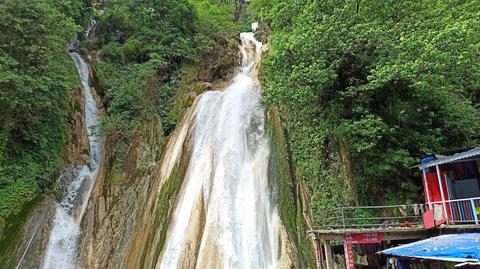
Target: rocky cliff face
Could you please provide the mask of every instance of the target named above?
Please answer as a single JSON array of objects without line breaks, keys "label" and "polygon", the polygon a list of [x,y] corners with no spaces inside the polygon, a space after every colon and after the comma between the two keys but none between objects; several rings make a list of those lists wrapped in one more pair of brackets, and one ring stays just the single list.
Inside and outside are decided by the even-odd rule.
[{"label": "rocky cliff face", "polygon": [[16,249],[16,255],[9,258],[14,258],[8,263],[1,263],[4,264],[10,264],[10,266],[6,268],[27,268],[38,268],[38,266],[43,261],[42,259],[46,250],[45,247],[48,241],[55,210],[55,203],[53,199],[49,198],[39,197],[30,202],[34,208],[28,215],[28,219],[24,225],[19,227],[20,229],[19,233],[22,244]]},{"label": "rocky cliff face", "polygon": [[78,89],[73,89],[71,93],[70,104],[70,114],[69,123],[70,127],[67,134],[68,140],[65,152],[65,159],[67,164],[71,165],[88,164],[90,159],[89,152],[89,145],[86,128],[84,116],[84,102],[83,97],[82,90]]},{"label": "rocky cliff face", "polygon": [[277,187],[277,199],[280,217],[285,227],[285,232],[288,239],[292,243],[291,252],[295,257],[291,260],[296,261],[294,268],[315,268],[313,247],[310,241],[307,237],[307,231],[312,229],[312,224],[309,203],[308,192],[305,187],[303,182],[296,180],[295,171],[291,161],[292,157],[289,148],[289,143],[287,135],[282,125],[278,110],[274,106],[267,111],[267,133],[270,144],[270,156],[268,170],[268,177]]},{"label": "rocky cliff face", "polygon": [[[49,196],[42,196],[35,198],[24,206],[22,210],[9,221],[6,231],[0,239],[0,263],[7,268],[37,268],[42,262],[49,236],[55,211],[55,203],[53,197]],[[67,167],[88,163],[90,158],[89,153],[89,146],[86,127],[84,119],[84,103],[82,89],[72,89],[69,102],[70,106],[68,140],[64,155],[65,163],[65,168],[60,172],[59,181],[59,192],[63,189],[64,184],[67,179],[72,177],[67,174],[72,171]]]},{"label": "rocky cliff face", "polygon": [[[164,135],[161,121],[158,117],[143,121],[138,128],[131,142],[124,162],[120,164],[113,155],[113,146],[106,138],[104,155],[100,170],[82,222],[82,236],[79,247],[78,268],[155,268],[160,258],[167,234],[167,229],[186,173],[192,149],[191,139],[193,130],[194,109],[198,95],[212,88],[222,88],[233,73],[234,66],[238,65],[235,39],[226,42],[222,50],[222,58],[213,57],[202,65],[186,67],[184,77],[179,86],[175,107],[182,116],[174,132],[168,138]],[[303,194],[300,183],[295,181],[294,173],[288,159],[287,141],[278,114],[273,110],[269,110],[267,118],[267,131],[271,149],[268,171],[269,180],[278,186],[276,192],[278,199],[280,219],[284,225],[280,231],[281,249],[279,268],[307,268],[313,260],[312,253],[306,234],[305,215]],[[44,255],[54,212],[54,203],[51,197],[35,203],[26,214],[26,224],[20,227],[15,237],[16,245],[11,244],[8,250],[12,258],[3,264],[10,264],[12,268],[21,259],[20,268],[36,268]],[[83,103],[81,91],[74,90],[72,94],[71,128],[68,135],[69,141],[66,151],[65,158],[70,165],[89,163],[88,143],[83,115]],[[190,224],[189,234],[202,234],[205,216],[202,201],[198,201],[197,209],[193,213],[198,221]],[[192,253],[184,257],[195,256],[201,244],[197,240],[187,251]],[[192,260],[185,259],[180,262],[184,268],[191,268],[196,262]],[[98,85],[93,66],[90,71],[93,83]],[[93,85],[97,93],[102,91]]]},{"label": "rocky cliff face", "polygon": [[[189,163],[192,150],[191,138],[194,127],[193,122],[197,96],[210,88],[223,86],[222,80],[216,80],[216,66],[207,70],[197,66],[187,70],[195,70],[195,77],[186,76],[180,86],[176,106],[183,115],[177,125],[175,130],[168,138],[164,136],[159,118],[143,122],[138,129],[129,149],[124,163],[118,164],[113,157],[108,141],[103,164],[85,215],[82,226],[84,232],[80,245],[79,268],[156,268],[161,257],[174,207],[177,202]],[[306,211],[302,210],[303,203],[300,183],[295,182],[294,173],[288,159],[287,142],[277,113],[272,109],[268,114],[267,132],[271,145],[271,154],[268,166],[269,181],[277,187],[276,193],[278,197],[280,216],[284,225],[280,232],[281,247],[279,268],[302,268],[309,267],[313,252],[306,236],[306,224],[304,218]],[[199,200],[192,213],[195,223],[189,223],[187,234],[199,240],[192,240],[183,257],[197,257],[200,246],[200,237],[194,237],[202,233],[205,226],[205,211],[202,205],[203,201]],[[184,259],[179,262],[183,268],[192,268],[198,262],[191,259]],[[228,78],[228,73],[219,77]],[[209,267],[217,265],[206,263]],[[235,60],[230,64],[237,65]]]},{"label": "rocky cliff face", "polygon": [[[191,152],[191,134],[193,130],[192,124],[194,103],[192,108],[187,109],[184,116],[166,143],[159,119],[144,123],[138,132],[130,148],[123,172],[116,169],[113,164],[106,164],[94,190],[83,224],[84,234],[81,243],[80,268],[155,268],[160,257],[174,205],[184,179]],[[295,223],[281,230],[281,256],[279,268],[303,268],[306,262],[299,258],[299,245],[306,243],[298,239],[305,236],[297,233],[297,228],[305,224],[294,215],[282,215],[283,220]],[[189,225],[188,235],[201,235],[205,213],[200,201],[191,215],[198,221]],[[279,173],[289,173],[287,168],[277,174],[278,162],[283,162],[286,155],[279,160],[279,154],[274,154],[271,161],[271,175],[275,181],[284,181],[281,186],[291,186],[290,177],[281,177]],[[286,194],[285,210],[289,211],[299,198],[288,189]],[[191,253],[184,257],[195,257],[201,244],[199,240],[186,251]],[[195,260],[185,259],[180,262],[182,268],[190,268],[195,264]],[[285,195],[281,190],[278,195]],[[271,131],[277,133],[278,129]]]},{"label": "rocky cliff face", "polygon": [[[86,268],[151,268],[155,266],[164,243],[168,224],[174,204],[188,165],[191,148],[190,140],[192,129],[192,111],[197,96],[213,87],[221,87],[233,72],[233,66],[237,65],[237,44],[234,38],[219,45],[219,50],[215,52],[223,57],[209,55],[206,60],[200,64],[184,66],[182,80],[179,84],[174,109],[181,117],[174,132],[167,139],[164,135],[160,118],[142,122],[130,144],[124,163],[117,163],[113,154],[114,145],[110,144],[107,137],[104,160],[82,224],[84,233],[80,245],[79,267]],[[92,71],[92,82],[99,85]]]},{"label": "rocky cliff face", "polygon": [[158,166],[161,160],[162,150],[166,144],[160,120],[157,118],[141,124],[133,140],[123,167],[118,167],[114,160],[109,156],[110,148],[106,147],[106,161],[101,169],[82,224],[84,232],[80,245],[80,262],[83,268],[120,268],[125,267],[129,253],[138,251],[131,251],[136,234],[144,234],[147,230],[143,228],[149,220],[148,216],[152,216],[159,186],[161,180],[159,175]]}]

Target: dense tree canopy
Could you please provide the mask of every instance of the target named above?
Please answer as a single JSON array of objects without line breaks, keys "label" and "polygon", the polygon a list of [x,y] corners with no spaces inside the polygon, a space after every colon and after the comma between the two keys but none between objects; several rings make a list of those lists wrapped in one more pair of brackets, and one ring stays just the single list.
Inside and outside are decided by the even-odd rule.
[{"label": "dense tree canopy", "polygon": [[21,208],[24,203],[36,195],[52,190],[58,172],[65,163],[63,159],[69,120],[72,112],[69,103],[70,89],[80,87],[77,71],[67,52],[67,46],[77,33],[82,33],[89,24],[92,17],[98,22],[89,40],[84,40],[83,35],[79,35],[82,42],[79,49],[82,54],[97,55],[89,60],[97,72],[97,90],[102,90],[102,101],[107,111],[103,129],[109,140],[122,145],[121,149],[125,150],[138,122],[151,116],[160,115],[166,132],[173,130],[176,119],[168,115],[175,95],[175,84],[179,76],[178,71],[183,64],[198,61],[200,55],[212,50],[215,39],[230,34],[238,29],[234,21],[235,2],[198,0],[95,1],[79,0],[54,0],[20,1],[7,0],[0,3],[0,95],[0,235],[6,217]]},{"label": "dense tree canopy", "polygon": [[51,185],[51,177],[59,167],[65,142],[68,111],[68,90],[78,83],[75,68],[66,51],[67,44],[79,29],[71,17],[66,16],[64,12],[75,12],[70,7],[70,1],[15,1],[5,0],[0,5],[0,76],[0,230],[2,225],[1,220],[19,204],[33,195],[38,187],[45,188]]},{"label": "dense tree canopy", "polygon": [[186,0],[155,1],[149,0],[139,5],[137,1],[105,1],[99,12],[98,23],[95,33],[97,41],[89,50],[101,50],[102,61],[98,61],[96,65],[101,85],[105,88],[105,94],[104,103],[107,108],[107,118],[105,131],[128,136],[137,124],[141,114],[146,116],[159,113],[165,115],[168,108],[169,98],[172,94],[169,87],[165,83],[170,81],[176,70],[183,61],[193,59],[196,55],[194,30],[193,26],[194,20],[193,8]]},{"label": "dense tree canopy", "polygon": [[167,134],[173,130],[177,119],[175,114],[171,112],[176,90],[176,85],[180,78],[180,70],[183,65],[200,61],[201,56],[211,51],[217,39],[229,36],[238,29],[233,18],[235,4],[221,1],[193,0],[151,0],[139,2],[133,1],[104,1],[96,13],[98,23],[92,41],[86,46],[88,51],[101,51],[100,59],[95,59],[94,63],[101,87],[104,91],[103,103],[107,110],[107,117],[103,128],[104,132],[116,146],[113,149],[120,162],[124,156],[136,127],[140,121],[156,115],[161,117],[164,130]]},{"label": "dense tree canopy", "polygon": [[[339,205],[397,203],[417,200],[421,190],[414,170],[410,168],[423,154],[476,145],[480,128],[478,107],[480,82],[480,1],[450,1],[299,0],[251,0],[249,10],[261,23],[270,49],[264,60],[262,70],[265,104],[279,107],[290,141],[298,178],[307,182],[312,195],[312,206],[315,213]],[[89,23],[91,16],[98,22],[91,37],[80,46],[79,51],[87,55],[98,76],[95,81],[107,113],[102,131],[115,145],[116,156],[124,157],[132,136],[140,121],[152,116],[160,116],[166,134],[174,129],[177,117],[172,108],[183,65],[199,62],[229,36],[236,35],[246,23],[237,21],[244,2],[232,0],[157,0],[95,1],[95,6],[89,5],[91,1],[53,0],[20,1],[6,0],[0,3],[0,148],[0,233],[5,218],[38,193],[51,190],[57,173],[62,166],[70,108],[68,103],[69,90],[80,86],[74,65],[67,53],[67,43]]]},{"label": "dense tree canopy", "polygon": [[399,203],[411,199],[416,201],[420,188],[414,184],[415,175],[411,168],[423,154],[476,145],[480,132],[478,104],[480,81],[480,26],[477,21],[480,16],[480,1],[326,1],[292,0],[286,1],[256,0],[251,7],[271,28],[271,49],[264,63],[264,73],[266,82],[265,97],[267,103],[279,105],[288,128],[299,177],[309,182],[315,211],[335,206],[359,203],[367,204]]}]

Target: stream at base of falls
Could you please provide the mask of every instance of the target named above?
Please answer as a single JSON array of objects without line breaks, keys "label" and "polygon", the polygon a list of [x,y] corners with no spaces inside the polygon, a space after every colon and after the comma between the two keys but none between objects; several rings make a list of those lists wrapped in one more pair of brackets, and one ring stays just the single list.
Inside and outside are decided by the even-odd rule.
[{"label": "stream at base of falls", "polygon": [[[57,204],[52,229],[50,234],[46,252],[43,262],[42,268],[47,269],[52,269],[56,268],[67,269],[75,268],[75,261],[77,256],[78,240],[81,235],[80,224],[83,216],[98,173],[102,152],[102,142],[97,129],[101,120],[101,116],[99,112],[98,107],[89,84],[89,72],[87,64],[80,54],[73,51],[69,53],[77,68],[82,84],[85,107],[84,110],[85,123],[87,130],[89,144],[90,162],[88,165],[80,165],[71,169],[61,177],[68,179],[66,181],[68,185],[61,202]],[[78,40],[72,42],[70,49],[78,44]],[[92,26],[86,32],[87,36],[94,24],[92,20]]]}]

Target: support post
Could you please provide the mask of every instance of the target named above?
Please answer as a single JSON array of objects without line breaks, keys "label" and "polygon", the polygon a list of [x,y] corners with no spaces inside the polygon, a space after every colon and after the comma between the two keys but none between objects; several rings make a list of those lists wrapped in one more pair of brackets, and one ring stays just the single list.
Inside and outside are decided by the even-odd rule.
[{"label": "support post", "polygon": [[477,224],[478,226],[479,222],[476,211],[475,206],[474,200],[472,199],[470,199],[470,201],[472,208],[474,218],[476,226]]},{"label": "support post", "polygon": [[322,248],[320,240],[316,235],[313,236],[314,244],[316,259],[316,265],[317,269],[324,269],[323,266],[323,259]]},{"label": "support post", "polygon": [[427,197],[427,201],[428,209],[432,209],[432,204],[431,206],[430,198],[428,182],[425,170],[426,169],[422,169],[422,176],[424,183],[426,195]]},{"label": "support post", "polygon": [[331,248],[330,241],[329,240],[325,240],[324,243],[325,258],[326,262],[326,269],[334,269],[333,261],[333,257]]},{"label": "support post", "polygon": [[346,269],[355,269],[354,259],[353,250],[353,244],[350,242],[346,240],[344,241],[344,245],[345,261]]},{"label": "support post", "polygon": [[446,206],[445,198],[443,190],[443,186],[441,178],[441,175],[438,163],[435,167],[436,167],[437,180],[438,180],[440,191],[441,196],[442,200],[444,216],[446,220],[446,223],[449,224],[448,216]]}]

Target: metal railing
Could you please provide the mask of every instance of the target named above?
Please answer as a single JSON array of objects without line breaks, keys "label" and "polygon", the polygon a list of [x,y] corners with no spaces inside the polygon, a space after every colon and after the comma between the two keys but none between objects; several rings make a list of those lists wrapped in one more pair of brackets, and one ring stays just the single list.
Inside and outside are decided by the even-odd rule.
[{"label": "metal railing", "polygon": [[480,225],[480,197],[474,197],[475,198],[456,199],[432,202],[427,204],[394,205],[380,206],[371,206],[341,207],[324,211],[319,214],[314,215],[315,228],[320,229],[392,229],[423,228],[423,223],[422,215],[428,210],[433,210],[435,206],[440,209],[440,213],[437,212],[435,219],[444,218],[447,225]]},{"label": "metal railing", "polygon": [[434,205],[438,205],[442,207],[446,212],[446,220],[447,224],[451,225],[472,224],[480,224],[479,218],[480,208],[480,197],[475,197],[473,198],[457,199],[441,201],[432,202],[428,204],[429,209],[433,209]]},{"label": "metal railing", "polygon": [[343,207],[329,210],[315,216],[314,217],[315,223],[318,229],[391,229],[414,228],[423,227],[422,216],[426,209],[425,205],[421,204],[413,204],[409,205],[401,205],[371,206]]}]

